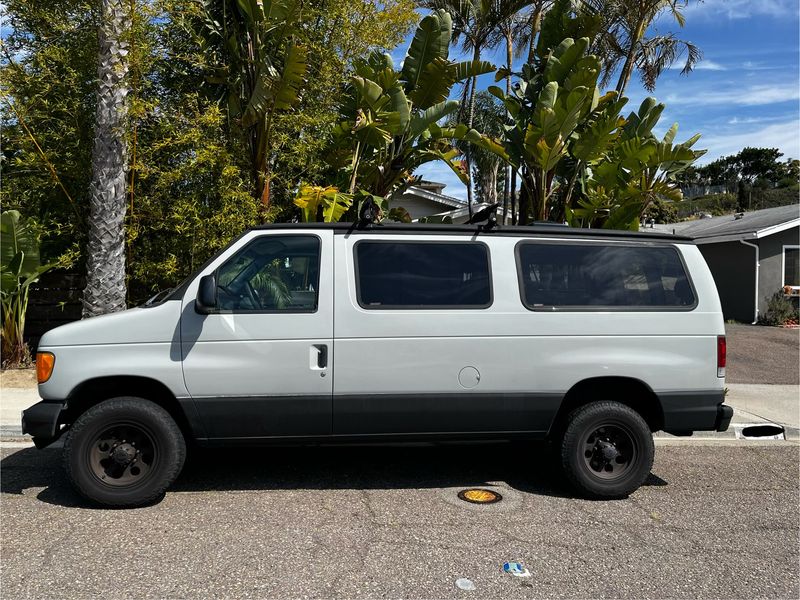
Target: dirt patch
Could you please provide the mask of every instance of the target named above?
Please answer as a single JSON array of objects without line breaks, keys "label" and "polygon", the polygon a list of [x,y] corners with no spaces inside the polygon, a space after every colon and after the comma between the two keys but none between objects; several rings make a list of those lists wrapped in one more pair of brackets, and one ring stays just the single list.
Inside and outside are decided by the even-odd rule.
[{"label": "dirt patch", "polygon": [[733,383],[781,384],[800,384],[800,330],[763,326],[726,324],[727,344],[727,372],[726,381]]},{"label": "dirt patch", "polygon": [[27,369],[7,369],[0,371],[0,387],[5,388],[25,388],[36,387],[37,382],[35,369],[29,368]]}]

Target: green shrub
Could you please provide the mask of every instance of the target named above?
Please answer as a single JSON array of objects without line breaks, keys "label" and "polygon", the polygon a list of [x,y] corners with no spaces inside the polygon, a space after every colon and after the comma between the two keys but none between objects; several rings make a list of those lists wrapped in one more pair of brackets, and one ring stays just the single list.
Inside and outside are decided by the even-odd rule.
[{"label": "green shrub", "polygon": [[798,310],[793,303],[791,299],[784,294],[783,290],[779,290],[772,295],[768,300],[766,312],[760,319],[761,323],[767,325],[778,326],[782,325],[791,320],[798,321]]}]

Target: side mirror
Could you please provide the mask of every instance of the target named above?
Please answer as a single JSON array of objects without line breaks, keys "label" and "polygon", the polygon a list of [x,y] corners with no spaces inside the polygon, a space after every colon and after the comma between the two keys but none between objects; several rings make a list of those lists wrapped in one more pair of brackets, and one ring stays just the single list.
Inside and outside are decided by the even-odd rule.
[{"label": "side mirror", "polygon": [[210,274],[202,277],[200,280],[196,298],[195,307],[196,312],[200,314],[210,314],[217,308],[217,286],[215,274]]}]

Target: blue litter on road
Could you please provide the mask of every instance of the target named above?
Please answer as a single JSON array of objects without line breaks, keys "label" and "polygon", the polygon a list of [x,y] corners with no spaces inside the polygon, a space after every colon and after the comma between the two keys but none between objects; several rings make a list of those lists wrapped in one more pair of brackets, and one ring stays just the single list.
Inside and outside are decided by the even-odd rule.
[{"label": "blue litter on road", "polygon": [[522,564],[518,562],[506,562],[503,566],[503,571],[508,574],[518,577],[530,577],[531,575],[529,571]]}]

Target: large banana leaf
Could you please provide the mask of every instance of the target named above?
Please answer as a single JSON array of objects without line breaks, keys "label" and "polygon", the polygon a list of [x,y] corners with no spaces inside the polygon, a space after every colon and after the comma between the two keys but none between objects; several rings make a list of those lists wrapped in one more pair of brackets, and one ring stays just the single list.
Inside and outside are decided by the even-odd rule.
[{"label": "large banana leaf", "polygon": [[307,67],[307,50],[303,45],[293,44],[289,46],[284,62],[283,72],[277,84],[275,92],[275,97],[274,108],[277,110],[287,110],[297,103],[299,91],[304,81]]},{"label": "large banana leaf", "polygon": [[438,9],[422,19],[416,31],[403,64],[402,73],[402,78],[406,83],[405,90],[409,95],[416,88],[422,76],[424,68],[436,58],[447,59],[449,55],[449,45],[451,40],[452,26],[452,20],[449,14],[443,9]]},{"label": "large banana leaf", "polygon": [[39,246],[37,237],[27,221],[22,220],[19,212],[15,210],[3,211],[0,217],[0,269],[2,273],[2,290],[7,291],[16,288],[20,278],[27,278],[32,275],[40,275],[40,267]]},{"label": "large banana leaf", "polygon": [[383,90],[379,84],[365,77],[359,76],[353,76],[352,81],[353,85],[369,108],[374,112],[380,111],[389,99],[383,95]]},{"label": "large banana leaf", "polygon": [[426,109],[447,99],[453,84],[451,69],[451,64],[445,58],[436,57],[424,66],[416,84],[407,94],[409,99],[420,109]]},{"label": "large banana leaf", "polygon": [[293,44],[288,47],[284,61],[282,74],[275,68],[268,56],[264,56],[256,77],[256,83],[248,101],[247,106],[242,117],[242,126],[247,127],[252,126],[270,110],[287,110],[297,103],[299,90],[302,85],[306,71],[307,51],[305,47],[297,44]]},{"label": "large banana leaf", "polygon": [[472,60],[451,64],[451,75],[452,83],[456,83],[461,82],[469,78],[493,72],[495,68],[493,64],[487,61],[477,60]]},{"label": "large banana leaf", "polygon": [[394,113],[398,114],[397,132],[401,133],[405,131],[409,124],[411,119],[409,104],[407,97],[400,86],[396,85],[386,91],[389,98],[389,105]]},{"label": "large banana leaf", "polygon": [[301,209],[301,214],[304,222],[315,222],[321,206],[324,222],[338,222],[353,202],[353,196],[341,192],[334,186],[323,187],[319,186],[302,185],[293,203]]},{"label": "large banana leaf", "polygon": [[413,136],[419,135],[431,125],[437,122],[444,117],[458,110],[459,104],[457,101],[444,101],[434,105],[420,113],[414,115],[411,120],[410,129],[409,133]]},{"label": "large banana leaf", "polygon": [[563,85],[567,77],[574,69],[578,60],[582,58],[587,50],[590,42],[588,38],[582,38],[576,41],[567,38],[556,48],[548,60],[544,70],[544,74],[546,81],[550,82],[555,81]]}]

